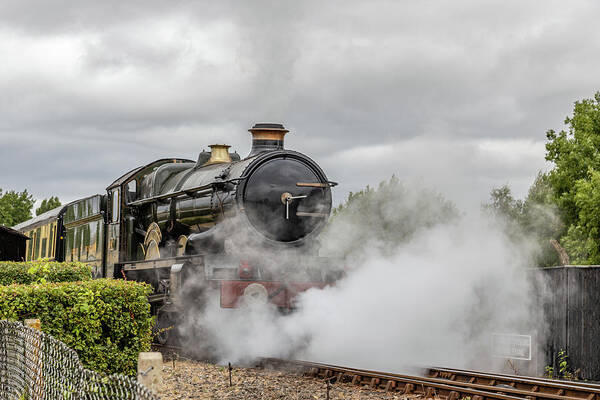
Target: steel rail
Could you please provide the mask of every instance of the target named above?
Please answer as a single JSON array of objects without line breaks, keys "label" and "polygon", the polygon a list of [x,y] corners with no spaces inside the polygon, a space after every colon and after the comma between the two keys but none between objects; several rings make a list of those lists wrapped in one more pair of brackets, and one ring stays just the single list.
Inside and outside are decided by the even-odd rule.
[{"label": "steel rail", "polygon": [[440,396],[451,400],[470,396],[472,400],[495,399],[545,399],[552,400],[565,399],[569,400],[594,399],[597,395],[589,390],[584,398],[579,391],[576,396],[566,390],[560,394],[556,391],[551,392],[535,391],[539,389],[518,387],[508,383],[501,386],[471,382],[451,381],[447,379],[427,377],[421,377],[337,366],[327,364],[302,361],[291,361],[275,359],[262,359],[260,364],[299,370],[300,369],[312,376],[339,381],[351,381],[355,384],[367,385],[373,388],[381,388],[387,391],[397,391],[407,394],[421,394],[427,397]]},{"label": "steel rail", "polygon": [[486,373],[477,371],[448,368],[431,367],[427,369],[427,376],[434,378],[440,378],[455,382],[465,382],[490,385],[508,385],[519,389],[528,390],[534,393],[545,393],[581,399],[600,399],[600,385],[585,382],[565,381],[559,381],[545,378],[529,377],[513,375],[492,373]]},{"label": "steel rail", "polygon": [[404,376],[357,369],[312,362],[284,360],[271,358],[264,358],[259,361],[259,366],[265,367],[269,366],[278,369],[284,369],[304,372],[310,376],[317,377],[335,382],[347,381],[359,386],[367,386],[405,394],[416,394],[423,395],[427,398],[444,398],[450,400],[455,400],[466,398],[473,400],[499,399],[504,400],[522,400],[524,398],[496,392],[490,392],[473,388],[451,384],[444,380],[437,381],[432,379],[412,376]]}]

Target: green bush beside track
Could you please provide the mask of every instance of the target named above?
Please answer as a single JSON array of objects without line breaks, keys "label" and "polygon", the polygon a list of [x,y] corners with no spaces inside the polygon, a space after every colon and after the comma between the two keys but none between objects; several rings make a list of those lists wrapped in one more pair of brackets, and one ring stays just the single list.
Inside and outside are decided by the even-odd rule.
[{"label": "green bush beside track", "polygon": [[[121,373],[135,376],[138,353],[149,350],[152,338],[153,319],[147,297],[152,290],[149,285],[130,281],[105,279],[74,282],[23,284],[14,284],[7,286],[0,286],[0,319],[19,320],[30,318],[40,318],[42,326],[42,330],[76,350],[83,364],[93,370],[109,373]],[[56,276],[51,274],[47,277]]]},{"label": "green bush beside track", "polygon": [[40,260],[41,261],[21,262],[14,262],[0,261],[0,285],[7,285],[15,283],[20,284],[25,284],[51,282],[69,282],[90,280],[92,277],[92,268],[87,264],[79,262],[59,262]]}]

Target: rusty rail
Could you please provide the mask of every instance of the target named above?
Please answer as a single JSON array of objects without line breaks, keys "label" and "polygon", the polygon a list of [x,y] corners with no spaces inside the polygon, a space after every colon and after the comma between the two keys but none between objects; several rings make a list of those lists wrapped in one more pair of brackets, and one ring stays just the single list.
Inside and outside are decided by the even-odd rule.
[{"label": "rusty rail", "polygon": [[432,378],[438,378],[445,379],[453,383],[464,382],[492,386],[503,385],[512,387],[515,389],[529,391],[532,397],[543,398],[539,394],[560,396],[560,398],[583,399],[600,399],[600,385],[585,382],[569,381],[561,381],[543,378],[521,376],[502,374],[486,373],[475,371],[446,368],[431,367],[427,371],[427,375]]},{"label": "rusty rail", "polygon": [[[434,397],[456,400],[468,397],[472,400],[499,399],[508,400],[508,399],[553,400],[563,399],[570,400],[588,399],[589,400],[600,399],[600,387],[593,385],[584,386],[575,384],[556,383],[543,386],[544,380],[530,379],[538,385],[523,385],[528,378],[518,377],[519,381],[507,379],[483,381],[485,374],[479,373],[479,381],[470,377],[463,379],[455,379],[464,375],[456,374],[453,380],[440,377],[421,377],[344,367],[326,364],[301,361],[294,361],[266,358],[260,360],[259,366],[291,370],[334,382],[351,382],[358,385],[406,394],[416,394],[423,395],[427,398]],[[432,374],[435,369],[431,367]]]}]

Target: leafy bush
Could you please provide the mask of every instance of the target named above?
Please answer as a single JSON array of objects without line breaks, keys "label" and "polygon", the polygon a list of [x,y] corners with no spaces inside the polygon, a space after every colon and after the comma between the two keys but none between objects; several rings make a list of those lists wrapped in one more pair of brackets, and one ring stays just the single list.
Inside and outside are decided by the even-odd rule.
[{"label": "leafy bush", "polygon": [[365,251],[376,249],[386,254],[396,251],[398,246],[411,240],[419,231],[458,220],[460,213],[453,203],[434,190],[411,184],[404,184],[395,175],[387,181],[382,181],[376,189],[369,186],[357,193],[350,192],[345,203],[334,209],[334,214],[321,238],[324,253],[349,257],[360,256]]},{"label": "leafy bush", "polygon": [[91,266],[78,262],[57,262],[41,260],[40,261],[22,262],[8,262],[4,261],[0,262],[0,285],[41,283],[50,282],[69,282],[90,280],[92,277],[92,271]]},{"label": "leafy bush", "polygon": [[88,368],[98,371],[109,373],[135,374],[138,352],[149,350],[151,344],[153,319],[147,297],[151,292],[151,286],[142,283],[120,280],[100,279],[80,282],[46,283],[27,285],[0,286],[0,319],[21,320],[28,318],[40,318],[42,326],[42,330],[76,350],[83,364]]}]

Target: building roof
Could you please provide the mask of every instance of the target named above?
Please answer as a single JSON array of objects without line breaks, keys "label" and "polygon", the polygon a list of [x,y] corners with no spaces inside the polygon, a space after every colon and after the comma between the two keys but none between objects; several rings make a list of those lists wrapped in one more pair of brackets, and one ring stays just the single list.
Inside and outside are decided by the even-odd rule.
[{"label": "building roof", "polygon": [[0,225],[0,233],[4,233],[15,236],[23,238],[27,240],[30,238],[23,234],[18,231],[8,227]]}]

